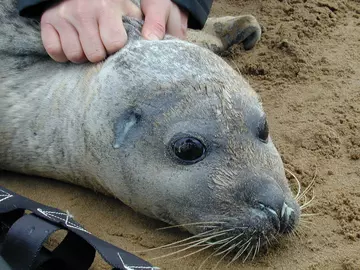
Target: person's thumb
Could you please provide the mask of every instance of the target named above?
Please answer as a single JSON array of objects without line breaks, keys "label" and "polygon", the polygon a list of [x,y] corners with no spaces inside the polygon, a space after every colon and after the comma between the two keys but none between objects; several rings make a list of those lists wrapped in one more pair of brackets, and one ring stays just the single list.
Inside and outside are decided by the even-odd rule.
[{"label": "person's thumb", "polygon": [[145,17],[144,24],[142,30],[142,34],[145,39],[152,40],[156,40],[163,39],[165,35],[166,31],[166,26],[170,10],[170,6],[171,2],[168,0],[142,0],[141,3],[141,8],[143,13]]}]

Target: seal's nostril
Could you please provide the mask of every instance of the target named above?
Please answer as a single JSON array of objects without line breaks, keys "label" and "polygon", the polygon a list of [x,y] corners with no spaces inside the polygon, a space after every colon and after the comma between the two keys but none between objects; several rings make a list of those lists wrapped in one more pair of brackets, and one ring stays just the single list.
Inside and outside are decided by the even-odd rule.
[{"label": "seal's nostril", "polygon": [[267,207],[267,211],[269,211],[273,216],[278,217],[278,215],[275,210],[269,207]]},{"label": "seal's nostril", "polygon": [[295,211],[285,203],[282,204],[281,211],[279,206],[278,211],[275,209],[269,206],[262,203],[258,203],[260,210],[261,210],[267,214],[274,226],[274,227],[278,232],[283,233],[287,233],[291,231],[294,227],[295,223]]},{"label": "seal's nostril", "polygon": [[289,220],[289,218],[294,212],[295,211],[291,208],[285,203],[284,203],[282,208],[281,215],[281,219]]},{"label": "seal's nostril", "polygon": [[261,203],[258,203],[261,210],[267,214],[267,215],[271,220],[276,230],[279,231],[281,226],[281,222],[278,213],[272,207],[265,205]]},{"label": "seal's nostril", "polygon": [[254,194],[251,199],[254,204],[255,208],[259,209],[265,213],[268,219],[273,225],[276,231],[280,231],[281,223],[282,210],[287,211],[284,209],[285,195],[283,191],[279,186],[274,184],[275,180],[271,181],[267,180],[263,180],[259,186],[254,187]]},{"label": "seal's nostril", "polygon": [[265,210],[265,208],[266,208],[264,204],[260,203],[259,204],[261,210]]},{"label": "seal's nostril", "polygon": [[285,203],[284,203],[281,211],[280,222],[280,232],[285,233],[289,232],[293,229],[295,221],[295,214],[294,210]]}]

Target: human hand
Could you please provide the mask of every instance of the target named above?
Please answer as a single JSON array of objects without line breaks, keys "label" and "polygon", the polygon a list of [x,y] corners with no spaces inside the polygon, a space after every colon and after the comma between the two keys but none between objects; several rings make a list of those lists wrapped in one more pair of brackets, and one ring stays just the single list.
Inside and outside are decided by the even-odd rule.
[{"label": "human hand", "polygon": [[127,34],[123,25],[122,16],[130,16],[138,19],[142,19],[142,14],[140,9],[129,0],[63,0],[63,1],[45,11],[41,18],[41,34],[44,47],[51,58],[58,62],[63,62],[70,61],[76,63],[80,63],[88,60],[91,62],[98,62],[104,59],[107,54],[111,54],[119,50],[126,44],[127,38]]},{"label": "human hand", "polygon": [[166,33],[185,40],[186,35],[188,18],[188,13],[180,8],[170,0],[141,0],[141,9],[145,16],[145,20],[144,25],[142,29],[142,35],[147,39],[152,40],[163,39],[165,34]]},{"label": "human hand", "polygon": [[[142,19],[142,14],[140,9],[129,0],[63,0],[63,1],[45,11],[41,18],[41,33],[43,44],[47,52],[55,61],[60,62],[70,61],[76,63],[81,63],[87,60],[91,62],[98,62],[105,59],[106,55],[114,53],[123,47],[126,43],[127,39],[127,35],[122,22],[122,16],[130,16],[138,19]],[[169,0],[142,0],[141,7],[145,16],[145,21],[142,33],[146,39],[162,39],[166,33],[184,39],[186,35],[188,14]]]}]

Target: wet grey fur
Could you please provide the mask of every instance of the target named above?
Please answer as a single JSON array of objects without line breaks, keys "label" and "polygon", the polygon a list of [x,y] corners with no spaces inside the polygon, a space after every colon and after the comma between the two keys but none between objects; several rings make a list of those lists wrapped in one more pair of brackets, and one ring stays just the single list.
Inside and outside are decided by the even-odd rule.
[{"label": "wet grey fur", "polygon": [[[202,46],[178,40],[168,36],[162,41],[145,41],[140,36],[141,22],[124,18],[129,40],[125,48],[108,58],[104,63],[76,65],[56,63],[49,58],[42,47],[38,22],[17,17],[13,1],[2,0],[0,4],[0,169],[53,178],[91,188],[116,197],[137,211],[172,224],[180,224],[204,221],[221,221],[219,228],[242,228],[245,238],[251,233],[263,241],[263,235],[276,233],[280,215],[286,204],[294,211],[292,227],[298,222],[300,211],[290,192],[280,157],[270,138],[266,144],[258,138],[258,130],[265,116],[258,96],[244,79],[212,51],[222,52],[235,43],[242,42],[247,49],[252,48],[260,36],[260,27],[252,16],[210,19],[203,32],[189,32],[189,40]],[[183,135],[194,136],[203,142],[207,149],[206,157],[194,165],[184,165],[175,158],[169,147],[172,138]],[[205,227],[185,226],[192,233],[201,232]],[[136,110],[140,115],[135,122],[130,114]]]}]

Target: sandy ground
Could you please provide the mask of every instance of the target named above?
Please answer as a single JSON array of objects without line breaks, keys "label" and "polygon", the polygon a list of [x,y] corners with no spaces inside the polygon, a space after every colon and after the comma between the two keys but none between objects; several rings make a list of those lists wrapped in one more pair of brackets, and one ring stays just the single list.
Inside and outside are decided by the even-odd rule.
[{"label": "sandy ground", "polygon": [[[226,268],[228,260],[218,265],[218,269],[360,269],[360,0],[331,1],[327,0],[243,0],[217,0],[211,14],[215,16],[246,14],[253,14],[263,26],[264,33],[261,41],[254,50],[246,52],[239,46],[235,46],[224,58],[233,66],[239,69],[261,96],[268,116],[272,135],[287,167],[295,173],[305,188],[315,176],[315,202],[306,211],[317,215],[305,218],[300,229],[300,238],[292,237],[282,239],[261,256],[245,263],[237,262]],[[7,173],[0,173],[0,184],[19,193],[49,205],[70,211],[78,221],[97,236],[129,251],[146,249],[181,239],[188,235],[175,229],[165,231],[156,231],[165,224],[135,213],[120,202],[85,189],[44,179],[26,177]],[[140,253],[142,257],[165,269],[197,269],[203,260],[210,255],[210,250],[176,261],[171,258],[155,260],[150,259],[166,253],[162,252]],[[212,269],[220,258],[210,258],[202,269]],[[109,269],[101,260],[97,260],[94,269]]]}]

